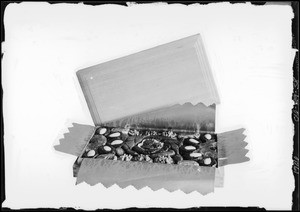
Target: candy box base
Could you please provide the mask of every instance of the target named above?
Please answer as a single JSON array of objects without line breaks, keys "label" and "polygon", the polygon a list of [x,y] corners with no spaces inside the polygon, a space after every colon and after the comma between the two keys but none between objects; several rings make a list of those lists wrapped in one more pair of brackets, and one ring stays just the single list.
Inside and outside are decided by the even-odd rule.
[{"label": "candy box base", "polygon": [[177,130],[149,129],[117,128],[101,126],[103,127],[95,127],[93,136],[90,139],[77,160],[78,167],[83,158],[99,158],[111,160],[151,163],[186,165],[206,166],[217,167],[218,163],[217,146],[217,135],[212,132],[190,132]]},{"label": "candy box base", "polygon": [[244,140],[247,137],[243,134],[245,129],[240,129],[222,133],[217,133],[218,167],[194,165],[184,165],[172,164],[152,163],[136,161],[130,161],[114,160],[99,158],[87,158],[82,156],[87,146],[97,129],[95,126],[85,125],[74,123],[72,127],[68,128],[68,130],[60,140],[60,144],[53,147],[58,151],[78,156],[73,167],[74,178],[76,176],[76,184],[84,182],[90,185],[94,185],[100,183],[107,187],[116,184],[123,188],[131,185],[138,189],[147,186],[153,190],[164,188],[169,191],[173,191],[179,189],[186,193],[197,191],[202,194],[206,194],[214,191],[214,188],[222,186],[223,178],[223,166],[231,164],[240,163],[250,160],[246,155],[248,150],[244,148],[248,145]]}]

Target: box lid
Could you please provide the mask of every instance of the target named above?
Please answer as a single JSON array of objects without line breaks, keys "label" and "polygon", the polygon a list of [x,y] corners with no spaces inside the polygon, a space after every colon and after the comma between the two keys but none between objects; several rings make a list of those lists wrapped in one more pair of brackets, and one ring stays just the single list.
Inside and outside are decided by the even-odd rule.
[{"label": "box lid", "polygon": [[142,113],[189,102],[193,104],[203,103],[207,106],[219,103],[219,97],[211,71],[200,35],[197,34],[127,56],[90,67],[77,71],[77,75],[94,122],[97,125]]}]

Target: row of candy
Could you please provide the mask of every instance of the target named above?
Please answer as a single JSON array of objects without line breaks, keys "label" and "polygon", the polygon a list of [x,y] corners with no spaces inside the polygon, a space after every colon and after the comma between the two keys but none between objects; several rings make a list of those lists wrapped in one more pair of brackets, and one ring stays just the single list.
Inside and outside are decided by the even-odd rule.
[{"label": "row of candy", "polygon": [[100,127],[96,131],[86,148],[82,157],[99,158],[128,161],[141,161],[158,163],[191,165],[212,166],[217,166],[217,135],[210,133],[196,133],[190,134],[180,133],[176,133],[171,130],[167,131],[161,130],[162,131],[148,130],[124,129],[104,127]]}]

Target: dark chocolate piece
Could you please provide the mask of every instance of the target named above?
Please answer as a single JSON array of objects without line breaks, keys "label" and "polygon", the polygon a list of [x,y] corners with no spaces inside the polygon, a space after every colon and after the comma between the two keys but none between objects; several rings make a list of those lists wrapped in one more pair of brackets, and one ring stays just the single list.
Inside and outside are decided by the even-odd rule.
[{"label": "dark chocolate piece", "polygon": [[182,156],[181,156],[178,154],[177,154],[172,157],[174,161],[176,164],[181,161],[183,160]]},{"label": "dark chocolate piece", "polygon": [[133,156],[137,156],[138,154],[138,153],[130,149],[127,144],[124,144],[122,147],[122,148],[125,152],[125,153]]},{"label": "dark chocolate piece", "polygon": [[140,154],[146,154],[144,155],[148,154],[147,155],[151,153],[149,151],[139,147],[139,145],[138,147],[137,145],[133,147],[132,150]]},{"label": "dark chocolate piece", "polygon": [[127,146],[131,149],[135,144],[135,137],[134,136],[130,136],[125,140],[125,144],[127,144]]},{"label": "dark chocolate piece", "polygon": [[158,153],[152,154],[149,156],[152,158],[154,158],[162,156],[174,156],[175,154],[176,153],[172,150],[167,151],[162,152]]},{"label": "dark chocolate piece", "polygon": [[99,146],[98,149],[98,154],[105,154],[113,152],[113,148],[109,146]]},{"label": "dark chocolate piece", "polygon": [[106,137],[102,135],[95,135],[91,138],[90,143],[96,144],[100,146],[101,145],[105,145],[107,141]]}]

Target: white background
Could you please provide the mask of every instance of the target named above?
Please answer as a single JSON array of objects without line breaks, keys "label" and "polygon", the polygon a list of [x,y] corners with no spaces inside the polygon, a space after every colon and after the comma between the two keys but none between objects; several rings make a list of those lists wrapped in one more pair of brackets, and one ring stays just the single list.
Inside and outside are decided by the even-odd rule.
[{"label": "white background", "polygon": [[[287,5],[255,6],[248,4],[235,4],[223,3],[204,5],[156,4],[136,5],[132,4],[128,7],[115,5],[89,6],[77,4],[22,3],[9,5],[5,11],[5,41],[2,45],[4,53],[2,83],[4,94],[4,127],[6,198],[3,206],[13,208],[56,207],[72,207],[85,209],[139,207],[171,207],[182,208],[198,206],[257,206],[269,209],[291,209],[294,184],[291,168],[292,164],[292,146],[293,126],[291,117],[292,99],[292,64],[295,51],[291,49],[291,20],[293,16],[291,7]],[[162,189],[154,192],[147,188],[137,190],[130,186],[123,190],[115,185],[107,189],[100,184],[92,187],[84,183],[75,186],[75,180],[72,176],[72,167],[75,157],[55,151],[53,148],[72,121],[79,123],[94,125],[75,74],[78,69],[123,56],[161,44],[185,37],[200,32],[204,37],[210,62],[219,88],[221,103],[217,108],[217,133],[242,127],[246,128],[250,162],[225,167],[225,183],[223,188],[216,189],[214,193],[204,196],[196,192],[188,194],[178,191],[170,193]]]}]

